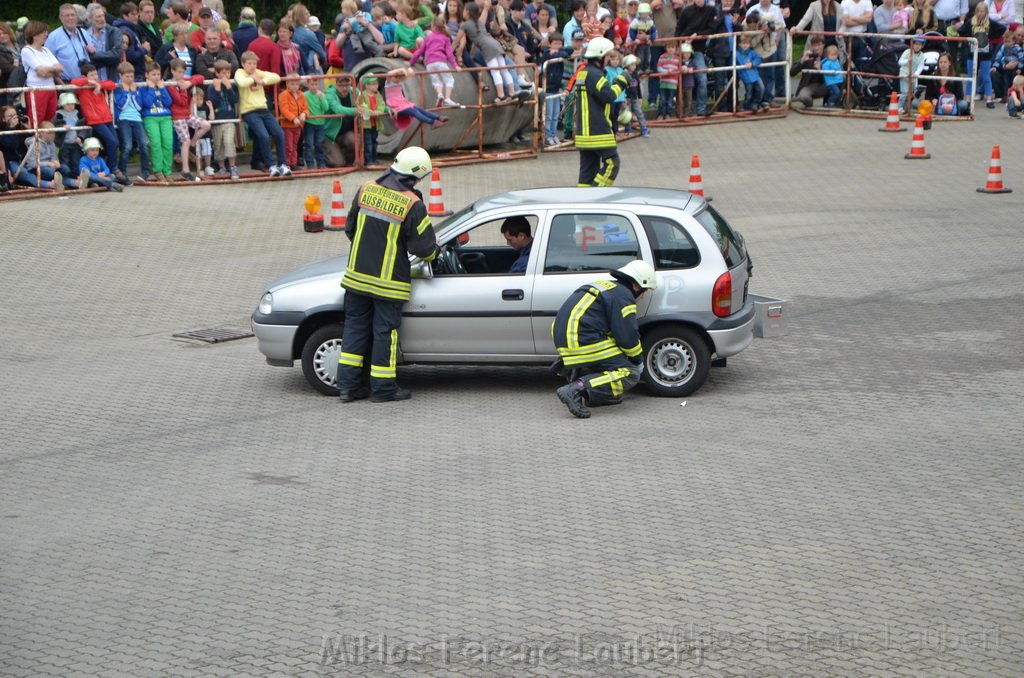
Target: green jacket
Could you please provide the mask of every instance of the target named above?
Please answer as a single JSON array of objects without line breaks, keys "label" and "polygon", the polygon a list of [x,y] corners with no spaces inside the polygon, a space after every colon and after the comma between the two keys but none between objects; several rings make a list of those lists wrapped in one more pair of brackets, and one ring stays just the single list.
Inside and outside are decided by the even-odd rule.
[{"label": "green jacket", "polygon": [[306,91],[304,94],[308,107],[308,115],[307,124],[317,126],[325,126],[329,121],[329,119],[319,118],[312,117],[330,114],[326,93],[324,96],[318,96],[318,94],[312,91]]},{"label": "green jacket", "polygon": [[[348,116],[354,119],[356,112],[355,107],[343,104],[337,90],[335,85],[330,85],[325,92],[325,99],[327,103],[328,111],[331,114]],[[327,120],[325,127],[325,135],[328,140],[335,140],[341,130],[343,122],[342,118],[331,118]],[[350,103],[352,99],[351,90],[347,98]]]}]

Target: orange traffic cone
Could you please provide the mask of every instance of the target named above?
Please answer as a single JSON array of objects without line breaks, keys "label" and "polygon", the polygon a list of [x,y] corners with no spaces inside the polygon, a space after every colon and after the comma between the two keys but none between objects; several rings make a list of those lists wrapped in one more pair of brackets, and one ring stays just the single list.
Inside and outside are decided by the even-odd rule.
[{"label": "orange traffic cone", "polygon": [[689,179],[689,186],[688,191],[693,194],[702,197],[707,201],[711,201],[710,197],[705,195],[702,184],[701,168],[699,154],[693,153],[691,159],[691,169]]},{"label": "orange traffic cone", "polygon": [[910,152],[905,155],[905,159],[930,159],[931,156],[925,151],[923,123],[925,117],[918,115],[915,121],[915,127]]},{"label": "orange traffic cone", "polygon": [[333,183],[333,193],[332,197],[330,222],[324,229],[331,231],[340,231],[345,230],[347,223],[347,215],[345,207],[341,183],[340,179],[335,179]]},{"label": "orange traffic cone", "polygon": [[428,216],[451,216],[453,212],[445,209],[439,171],[438,167],[434,167],[432,171],[431,185],[429,193]]},{"label": "orange traffic cone", "polygon": [[891,95],[885,126],[879,129],[880,132],[902,132],[907,130],[900,124],[900,113],[898,103],[898,93],[894,91]]},{"label": "orange traffic cone", "polygon": [[984,188],[976,188],[977,192],[984,193],[1011,193],[1012,189],[1004,187],[1001,175],[1001,162],[1000,149],[999,145],[994,145],[992,151],[987,182]]}]

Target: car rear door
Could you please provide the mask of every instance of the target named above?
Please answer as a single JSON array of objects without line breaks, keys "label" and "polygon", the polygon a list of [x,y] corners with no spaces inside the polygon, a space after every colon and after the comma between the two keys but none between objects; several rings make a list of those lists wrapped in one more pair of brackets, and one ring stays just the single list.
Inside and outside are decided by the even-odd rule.
[{"label": "car rear door", "polygon": [[695,215],[696,219],[712,237],[716,243],[731,277],[732,295],[732,313],[737,312],[743,308],[747,297],[750,273],[748,269],[749,262],[742,236],[738,232],[734,231],[721,214],[708,205],[706,209]]},{"label": "car rear door", "polygon": [[[551,333],[551,327],[558,310],[571,293],[580,286],[598,279],[609,279],[608,271],[635,259],[651,260],[644,232],[637,217],[624,209],[601,207],[567,207],[548,211],[549,218],[539,235],[542,242],[535,241],[534,252],[542,251],[542,258],[536,256],[538,267],[534,285],[532,320],[534,340],[538,354],[556,356]],[[638,315],[643,316],[650,301],[646,296],[638,305]]]}]

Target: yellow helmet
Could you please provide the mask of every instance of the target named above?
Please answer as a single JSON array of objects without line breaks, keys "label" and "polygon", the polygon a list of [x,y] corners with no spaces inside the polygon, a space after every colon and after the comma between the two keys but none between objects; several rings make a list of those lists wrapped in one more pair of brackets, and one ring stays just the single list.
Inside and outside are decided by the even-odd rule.
[{"label": "yellow helmet", "polygon": [[601,58],[614,49],[614,44],[606,38],[602,37],[596,37],[589,42],[584,53],[584,58],[588,59],[595,58]]},{"label": "yellow helmet", "polygon": [[421,179],[432,172],[432,164],[430,156],[426,150],[417,146],[410,146],[400,151],[395,157],[390,169],[398,173],[415,177]]}]

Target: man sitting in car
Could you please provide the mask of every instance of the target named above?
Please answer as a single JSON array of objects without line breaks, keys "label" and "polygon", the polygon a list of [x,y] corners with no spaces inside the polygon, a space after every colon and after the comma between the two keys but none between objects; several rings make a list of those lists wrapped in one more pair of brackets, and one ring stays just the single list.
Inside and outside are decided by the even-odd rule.
[{"label": "man sitting in car", "polygon": [[509,273],[525,273],[533,241],[530,224],[527,218],[523,216],[506,218],[500,230],[508,245],[519,252],[519,256],[509,269]]}]

